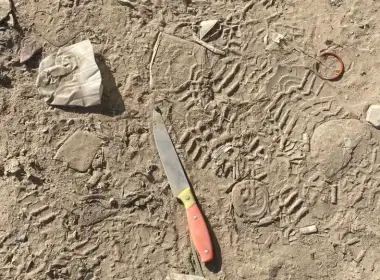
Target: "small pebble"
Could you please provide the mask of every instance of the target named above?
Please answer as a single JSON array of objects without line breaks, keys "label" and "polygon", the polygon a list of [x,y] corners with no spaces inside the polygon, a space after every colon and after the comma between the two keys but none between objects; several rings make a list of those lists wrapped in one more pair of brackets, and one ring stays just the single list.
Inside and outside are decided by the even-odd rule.
[{"label": "small pebble", "polygon": [[330,0],[330,5],[332,6],[339,7],[343,2],[343,0]]},{"label": "small pebble", "polygon": [[258,224],[256,225],[259,226],[265,226],[271,224],[273,221],[274,220],[272,216],[268,216],[266,217],[265,217],[259,220]]},{"label": "small pebble", "polygon": [[26,242],[28,240],[27,235],[28,234],[22,233],[24,234],[19,234],[21,235],[17,236],[16,240],[20,242]]},{"label": "small pebble", "polygon": [[86,186],[87,188],[91,188],[95,186],[99,181],[101,178],[103,174],[103,172],[96,170],[95,170],[92,175],[87,182]]},{"label": "small pebble", "polygon": [[347,244],[348,245],[352,245],[357,243],[360,242],[360,239],[356,237],[350,239],[346,242]]},{"label": "small pebble", "polygon": [[290,237],[289,238],[289,242],[293,242],[297,240],[299,238],[296,236],[292,236]]},{"label": "small pebble", "polygon": [[106,190],[107,188],[106,184],[104,183],[106,182],[99,182],[97,186],[97,190],[102,191]]},{"label": "small pebble", "polygon": [[110,206],[113,208],[117,208],[118,207],[118,203],[116,199],[115,198],[111,198],[109,201]]},{"label": "small pebble", "polygon": [[366,249],[365,251],[364,249],[360,251],[354,260],[356,263],[360,263],[364,257],[366,253]]},{"label": "small pebble", "polygon": [[23,172],[23,169],[20,163],[17,159],[16,159],[13,158],[6,162],[6,163],[4,167],[5,171],[5,175],[9,176],[12,175],[16,175]]},{"label": "small pebble", "polygon": [[37,172],[36,170],[32,169],[31,169],[26,172],[26,177],[29,181],[33,182],[37,182],[38,183],[43,181],[43,179],[42,175]]},{"label": "small pebble", "polygon": [[67,268],[63,268],[61,269],[60,270],[61,274],[65,275],[69,275],[69,272]]},{"label": "small pebble", "polygon": [[84,280],[90,280],[94,278],[92,277],[94,277],[92,272],[89,273],[88,272],[84,278]]},{"label": "small pebble", "polygon": [[299,229],[300,233],[305,235],[308,234],[317,233],[318,231],[317,227],[315,226],[317,225],[313,225],[309,226],[303,227]]},{"label": "small pebble", "polygon": [[70,235],[69,233],[67,237],[68,241],[72,241],[77,239],[77,234],[78,236],[77,231],[73,231]]},{"label": "small pebble", "polygon": [[379,128],[380,128],[380,104],[374,104],[369,107],[367,111],[366,120],[374,126],[374,127]]}]

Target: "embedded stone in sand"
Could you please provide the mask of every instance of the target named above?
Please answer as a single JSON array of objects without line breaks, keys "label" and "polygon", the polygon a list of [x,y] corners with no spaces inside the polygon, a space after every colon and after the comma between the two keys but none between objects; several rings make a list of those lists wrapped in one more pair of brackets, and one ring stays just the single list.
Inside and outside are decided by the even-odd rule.
[{"label": "embedded stone in sand", "polygon": [[311,140],[311,157],[314,162],[318,164],[318,168],[324,173],[326,177],[332,177],[345,167],[351,162],[354,162],[358,164],[368,155],[372,148],[370,144],[371,133],[368,126],[364,123],[358,120],[352,119],[346,120],[334,120],[324,123],[316,128]]},{"label": "embedded stone in sand", "polygon": [[64,144],[60,147],[55,156],[55,159],[67,163],[69,167],[80,172],[85,172],[89,169],[94,158],[96,153],[100,147],[102,141],[96,136],[88,132],[84,131],[77,131],[68,138]]}]

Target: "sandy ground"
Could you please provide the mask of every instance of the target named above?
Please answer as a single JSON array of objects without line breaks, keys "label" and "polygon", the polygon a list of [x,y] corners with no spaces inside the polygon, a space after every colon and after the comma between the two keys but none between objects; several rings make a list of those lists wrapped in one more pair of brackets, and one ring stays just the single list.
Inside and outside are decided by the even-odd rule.
[{"label": "sandy ground", "polygon": [[[328,280],[380,279],[379,234],[379,132],[365,121],[367,106],[379,102],[379,93],[380,37],[379,0],[320,0],[204,1],[131,0],[126,6],[110,0],[32,0],[19,0],[15,13],[20,29],[9,28],[5,22],[0,29],[1,56],[0,117],[0,279],[164,279],[169,272],[199,274],[190,244],[184,208],[172,195],[154,144],[151,127],[152,107],[159,106],[201,206],[212,230],[216,261],[202,269],[206,279],[302,280],[309,279]],[[104,86],[102,106],[91,108],[61,108],[48,106],[35,87],[39,61],[59,48],[86,39],[92,41]],[[315,74],[314,65],[323,50],[330,50],[343,58],[346,71],[339,81],[325,81]],[[219,30],[209,43],[220,51],[218,55],[193,41],[193,35],[202,20],[219,19]],[[43,52],[24,65],[19,64],[20,46],[36,41],[43,46]],[[85,173],[73,169],[76,163],[61,161],[65,156],[90,160]],[[88,148],[75,149],[82,140]]]}]

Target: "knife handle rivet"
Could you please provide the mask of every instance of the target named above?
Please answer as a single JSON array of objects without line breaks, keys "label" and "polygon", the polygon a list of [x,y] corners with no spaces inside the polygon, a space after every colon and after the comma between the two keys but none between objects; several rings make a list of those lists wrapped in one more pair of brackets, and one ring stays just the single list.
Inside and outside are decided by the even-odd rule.
[{"label": "knife handle rivet", "polygon": [[204,251],[205,254],[208,254],[209,251],[206,249]]},{"label": "knife handle rivet", "polygon": [[197,216],[193,216],[193,219],[196,220],[197,218]]},{"label": "knife handle rivet", "polygon": [[188,194],[185,198],[186,200],[190,200],[190,196]]}]

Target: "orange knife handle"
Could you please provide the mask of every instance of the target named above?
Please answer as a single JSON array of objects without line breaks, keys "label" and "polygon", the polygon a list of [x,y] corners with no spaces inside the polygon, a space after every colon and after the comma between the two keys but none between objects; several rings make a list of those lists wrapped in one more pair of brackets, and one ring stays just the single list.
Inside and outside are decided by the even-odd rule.
[{"label": "orange knife handle", "polygon": [[193,205],[186,209],[187,216],[190,234],[193,241],[195,247],[199,255],[202,262],[205,263],[213,260],[214,255],[210,235],[207,226],[200,210],[197,204],[193,204]]}]

